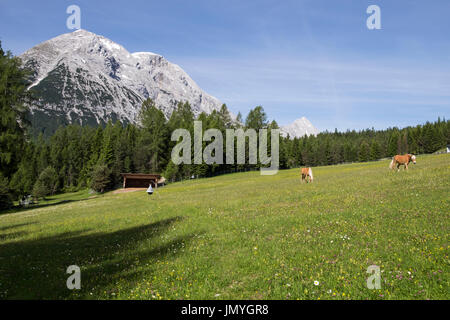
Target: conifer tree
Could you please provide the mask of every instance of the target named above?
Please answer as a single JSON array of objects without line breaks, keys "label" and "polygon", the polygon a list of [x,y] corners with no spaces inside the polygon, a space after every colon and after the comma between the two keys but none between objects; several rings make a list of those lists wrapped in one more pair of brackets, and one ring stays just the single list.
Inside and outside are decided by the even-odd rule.
[{"label": "conifer tree", "polygon": [[91,182],[90,187],[95,191],[101,193],[105,192],[111,185],[111,170],[104,164],[98,164],[93,168]]},{"label": "conifer tree", "polygon": [[399,136],[397,132],[398,131],[394,129],[390,136],[388,145],[387,150],[388,156],[393,156],[397,154],[398,154],[398,144],[397,146]]},{"label": "conifer tree", "polygon": [[33,195],[37,198],[44,198],[49,195],[52,195],[56,193],[58,189],[58,181],[55,169],[49,166],[43,171],[42,171],[33,187],[33,192],[32,190]]},{"label": "conifer tree", "polygon": [[370,150],[369,160],[377,160],[381,158],[381,153],[380,146],[376,140],[371,141]]},{"label": "conifer tree", "polygon": [[8,185],[8,179],[5,177],[0,173],[0,211],[8,209],[12,207],[13,205],[12,198]]},{"label": "conifer tree", "polygon": [[30,97],[26,90],[28,73],[27,71],[21,68],[21,62],[19,58],[13,57],[10,52],[3,52],[0,41],[0,171],[6,178],[10,178],[15,172],[20,161],[23,147],[25,143],[25,128],[28,123],[25,117],[27,109],[24,103],[28,101]]},{"label": "conifer tree", "polygon": [[358,161],[363,162],[368,161],[369,159],[369,147],[366,141],[363,141],[360,145],[358,153]]},{"label": "conifer tree", "polygon": [[246,119],[245,124],[246,128],[251,128],[256,130],[257,131],[261,129],[266,128],[268,125],[267,120],[267,116],[262,106],[258,106],[251,110],[250,111]]},{"label": "conifer tree", "polygon": [[168,132],[166,124],[166,119],[162,111],[157,108],[151,99],[147,99],[143,104],[139,116],[142,127],[142,135],[141,144],[145,151],[149,170],[153,172],[161,172],[166,162],[167,148],[167,142],[169,138]]}]

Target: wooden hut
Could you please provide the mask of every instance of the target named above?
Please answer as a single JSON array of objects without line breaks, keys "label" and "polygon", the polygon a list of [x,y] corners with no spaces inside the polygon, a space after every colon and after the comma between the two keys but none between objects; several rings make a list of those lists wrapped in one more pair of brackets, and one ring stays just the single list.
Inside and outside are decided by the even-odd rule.
[{"label": "wooden hut", "polygon": [[158,174],[143,174],[139,173],[135,174],[131,173],[122,173],[123,181],[123,188],[148,188],[150,184],[152,187],[156,188],[158,187],[158,183],[162,180],[162,176]]}]

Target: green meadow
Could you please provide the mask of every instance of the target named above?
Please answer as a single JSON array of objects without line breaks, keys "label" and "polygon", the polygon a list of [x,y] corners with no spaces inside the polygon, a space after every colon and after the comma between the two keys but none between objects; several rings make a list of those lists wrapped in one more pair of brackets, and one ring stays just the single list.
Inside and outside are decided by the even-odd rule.
[{"label": "green meadow", "polygon": [[[389,160],[313,168],[314,184],[300,183],[299,169],[281,171],[275,176],[262,176],[257,172],[238,173],[211,178],[174,183],[159,189],[151,196],[142,191],[117,194],[92,195],[85,191],[54,196],[32,208],[0,213],[0,299],[449,299],[450,167],[450,154],[418,156],[416,165],[410,165],[409,171],[392,172],[388,170]],[[81,267],[81,290],[70,290],[66,288],[67,268],[70,264]],[[366,285],[367,269],[372,264],[381,268],[381,289],[369,290]]]}]

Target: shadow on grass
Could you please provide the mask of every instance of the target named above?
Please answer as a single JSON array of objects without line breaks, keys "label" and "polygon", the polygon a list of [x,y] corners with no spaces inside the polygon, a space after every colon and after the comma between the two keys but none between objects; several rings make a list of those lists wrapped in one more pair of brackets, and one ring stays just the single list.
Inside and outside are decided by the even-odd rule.
[{"label": "shadow on grass", "polygon": [[26,223],[22,223],[8,226],[0,227],[0,232],[8,231],[8,230],[22,227],[27,226],[38,223],[36,222],[30,222]]},{"label": "shadow on grass", "polygon": [[[191,234],[176,238],[171,241],[162,243],[161,236],[170,226],[181,218],[175,217],[147,225],[125,229],[110,233],[84,234],[90,230],[76,232],[64,233],[56,236],[12,242],[0,245],[0,299],[47,299],[94,298],[100,295],[105,297],[116,289],[117,280],[125,280],[125,284],[133,288],[133,283],[142,278],[144,271],[146,278],[150,279],[156,261],[173,257],[179,253],[181,248],[196,235]],[[81,269],[81,290],[72,291],[67,289],[66,282],[69,275],[65,271],[69,265],[78,265]],[[140,243],[150,249],[144,250],[137,249]]]},{"label": "shadow on grass", "polygon": [[19,232],[15,232],[3,234],[0,234],[0,241],[4,241],[10,239],[18,238],[19,237],[23,237],[28,232],[20,231]]},{"label": "shadow on grass", "polygon": [[[71,200],[63,200],[55,202],[51,202],[49,203],[47,202],[39,204],[40,203],[34,204],[32,204],[26,207],[24,207],[17,205],[10,209],[2,211],[0,211],[0,215],[4,214],[8,214],[21,212],[35,209],[48,207],[71,203],[75,202],[91,200],[96,198],[85,198],[87,199]],[[49,198],[48,198],[44,201],[51,201],[55,199]]]},{"label": "shadow on grass", "polygon": [[40,203],[31,204],[26,207],[23,207],[19,205],[12,207],[11,209],[0,211],[0,216],[3,214],[17,213],[19,212],[48,207],[51,207],[74,202],[85,201],[95,199],[98,197],[94,195],[87,198],[80,199],[74,200],[69,199],[57,201],[55,202],[50,202],[57,200],[54,198],[47,198]]}]

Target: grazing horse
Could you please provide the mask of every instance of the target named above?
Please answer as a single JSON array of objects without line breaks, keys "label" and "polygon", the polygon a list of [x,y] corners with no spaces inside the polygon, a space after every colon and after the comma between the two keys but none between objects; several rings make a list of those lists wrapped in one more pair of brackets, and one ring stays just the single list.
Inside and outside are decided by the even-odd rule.
[{"label": "grazing horse", "polygon": [[407,154],[405,155],[397,155],[393,157],[389,167],[390,169],[394,169],[394,168],[396,165],[399,172],[400,168],[399,170],[400,165],[404,165],[405,170],[408,170],[408,164],[412,161],[415,165],[416,163],[416,159],[415,155]]},{"label": "grazing horse", "polygon": [[301,169],[302,183],[304,179],[308,184],[308,176],[309,178],[309,182],[313,182],[313,176],[312,169],[310,168],[303,168]]}]

